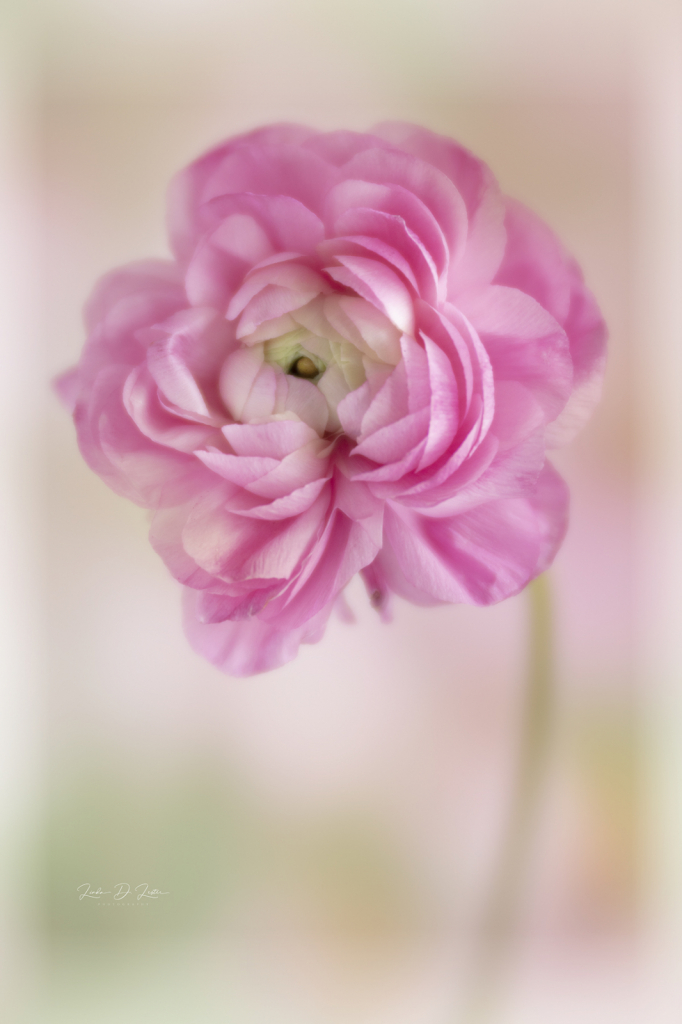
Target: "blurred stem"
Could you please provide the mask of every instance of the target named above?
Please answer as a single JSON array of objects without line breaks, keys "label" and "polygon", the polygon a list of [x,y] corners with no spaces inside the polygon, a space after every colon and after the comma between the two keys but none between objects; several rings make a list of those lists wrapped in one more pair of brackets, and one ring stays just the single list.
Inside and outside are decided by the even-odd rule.
[{"label": "blurred stem", "polygon": [[482,919],[479,956],[475,963],[471,988],[463,1019],[466,1024],[487,1024],[495,1019],[503,977],[517,921],[542,787],[547,768],[552,710],[552,610],[547,576],[543,573],[528,586],[529,614],[528,674],[516,781],[506,829],[488,900]]}]

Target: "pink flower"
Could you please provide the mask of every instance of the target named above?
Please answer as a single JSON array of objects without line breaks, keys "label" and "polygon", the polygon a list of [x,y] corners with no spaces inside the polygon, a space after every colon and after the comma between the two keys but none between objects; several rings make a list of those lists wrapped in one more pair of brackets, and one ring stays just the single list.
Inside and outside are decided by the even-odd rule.
[{"label": "pink flower", "polygon": [[570,439],[598,398],[604,362],[605,327],[578,268],[547,227],[526,209],[502,196],[488,168],[455,142],[405,124],[383,124],[371,134],[325,133],[281,124],[229,140],[189,166],[173,182],[168,210],[174,261],[138,263],[112,272],[99,283],[85,310],[89,337],[80,364],[58,383],[73,406],[80,447],[89,465],[115,490],[154,511],[150,541],[185,589],[185,628],[193,648],[228,673],[246,675],[271,669],[295,657],[300,642],[318,641],[337,597],[354,574],[361,571],[374,604],[384,610],[391,591],[419,604],[497,602],[517,592],[549,565],[565,532],[568,491],[546,459],[546,449]]}]

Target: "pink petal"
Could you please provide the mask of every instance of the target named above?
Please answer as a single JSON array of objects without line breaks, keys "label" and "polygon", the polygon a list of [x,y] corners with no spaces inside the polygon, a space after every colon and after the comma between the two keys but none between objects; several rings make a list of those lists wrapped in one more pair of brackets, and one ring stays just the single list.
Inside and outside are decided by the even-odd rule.
[{"label": "pink petal", "polygon": [[267,418],[274,413],[278,394],[277,379],[278,375],[271,365],[263,363],[262,354],[248,349],[239,349],[228,357],[221,371],[219,381],[219,390],[225,406],[235,420],[249,421]]},{"label": "pink petal", "polygon": [[199,622],[205,624],[213,624],[228,621],[241,621],[250,619],[260,611],[271,597],[282,587],[279,582],[274,585],[250,590],[244,590],[236,595],[226,595],[205,590],[201,590],[197,597],[194,608],[196,617]]},{"label": "pink petal", "polygon": [[341,295],[327,297],[324,301],[324,312],[329,322],[341,336],[345,338],[361,350],[367,349],[383,362],[396,366],[402,355],[400,347],[400,332],[384,313],[377,309],[374,305],[359,297]]},{"label": "pink petal", "polygon": [[547,443],[551,446],[558,446],[569,442],[589,416],[600,397],[605,361],[606,327],[594,299],[584,283],[580,269],[548,227],[530,211],[518,203],[508,200],[506,222],[509,241],[505,257],[496,277],[496,282],[520,289],[533,297],[559,321],[567,333],[573,369],[573,390],[565,408],[548,430]]},{"label": "pink petal", "polygon": [[450,294],[454,296],[460,291],[490,283],[505,253],[506,236],[504,224],[505,204],[496,181],[487,166],[457,142],[414,125],[397,122],[386,122],[375,127],[374,131],[381,137],[407,152],[419,157],[443,171],[454,184],[465,202],[468,216],[468,230],[465,250],[457,261],[453,261],[450,274]]},{"label": "pink petal", "polygon": [[459,306],[477,330],[490,357],[496,379],[519,381],[531,389],[545,409],[548,420],[554,419],[564,406],[571,392],[572,368],[567,336],[558,322],[531,297],[515,289],[495,285],[478,292],[459,297]]},{"label": "pink petal", "polygon": [[279,498],[304,485],[325,476],[327,467],[327,459],[319,459],[319,451],[324,442],[318,441],[309,444],[287,455],[281,460],[261,457],[228,455],[214,449],[196,453],[202,462],[225,479],[245,488],[255,495],[268,498]]},{"label": "pink petal", "polygon": [[[370,434],[354,449],[354,454],[362,455],[378,463],[385,464],[397,462],[413,451],[425,438],[428,431],[429,419],[429,411],[427,407],[382,427]],[[363,474],[361,478],[372,479],[374,474]],[[383,474],[376,477],[378,479],[391,479]]]},{"label": "pink petal", "polygon": [[[400,262],[405,262],[408,269],[403,271],[415,284],[425,301],[436,301],[438,294],[438,271],[429,251],[416,234],[408,226],[402,217],[379,210],[355,207],[344,211],[334,225],[334,234],[343,237],[361,238],[367,245],[370,238],[379,240],[393,252],[399,254]],[[395,261],[395,255],[386,257]]]},{"label": "pink petal", "polygon": [[296,628],[307,621],[333,600],[357,571],[375,558],[378,547],[361,523],[353,522],[337,510],[330,518],[323,534],[317,544],[314,555],[309,556],[304,570],[290,588],[269,603],[262,613],[262,617],[277,623],[280,628]]},{"label": "pink petal", "polygon": [[182,542],[186,552],[201,567],[211,574],[232,581],[290,579],[298,572],[302,558],[314,542],[321,530],[330,496],[323,493],[302,512],[289,518],[277,517],[267,520],[262,517],[239,514],[226,507],[238,491],[226,483],[223,490],[214,488],[199,496],[187,519],[182,535]]},{"label": "pink petal", "polygon": [[332,279],[352,289],[379,309],[404,333],[414,333],[414,316],[412,300],[406,287],[391,269],[376,260],[355,256],[341,255],[337,257],[342,267],[327,267],[326,272]]},{"label": "pink petal", "polygon": [[330,237],[337,233],[335,226],[347,211],[357,209],[379,211],[401,220],[429,255],[440,277],[446,274],[449,263],[449,253],[448,242],[438,221],[427,205],[411,191],[396,184],[374,183],[364,180],[344,180],[329,192],[326,206]]},{"label": "pink petal", "polygon": [[190,346],[187,338],[182,335],[171,335],[149,347],[147,354],[147,366],[152,377],[169,402],[181,409],[202,417],[211,417],[202,393],[188,367],[186,361],[186,351]]},{"label": "pink petal", "polygon": [[209,235],[200,239],[188,265],[185,277],[186,296],[192,306],[210,307],[224,314],[231,297],[239,287],[252,265],[240,255],[227,251],[222,247]]},{"label": "pink petal", "polygon": [[332,132],[320,133],[307,139],[303,145],[323,158],[327,163],[340,168],[358,153],[370,148],[375,148],[379,140],[368,134],[342,130]]},{"label": "pink petal", "polygon": [[326,487],[328,482],[326,478],[318,478],[267,503],[263,503],[255,496],[242,492],[233,496],[227,501],[226,506],[233,512],[238,515],[265,521],[273,521],[297,517],[311,508],[320,496]]},{"label": "pink petal", "polygon": [[567,501],[566,488],[552,469],[547,468],[535,488],[528,496],[494,501],[451,519],[429,520],[391,506],[386,510],[385,545],[379,560],[382,570],[392,589],[411,600],[436,601],[481,604],[495,603],[517,592],[549,564],[565,530]]},{"label": "pink petal", "polygon": [[286,396],[283,401],[281,410],[278,405],[278,411],[290,411],[307,424],[319,435],[323,435],[327,427],[329,412],[325,397],[315,385],[309,381],[290,375],[283,375],[287,386]]},{"label": "pink petal", "polygon": [[69,412],[73,413],[75,409],[80,389],[80,376],[78,367],[74,367],[56,377],[52,383],[54,390],[62,403]]},{"label": "pink petal", "polygon": [[278,466],[280,461],[272,458],[236,456],[224,453],[214,448],[195,453],[202,463],[222,478],[243,487],[247,487]]},{"label": "pink petal", "polygon": [[[220,228],[223,247],[240,255],[253,265],[276,253],[289,252],[312,254],[324,237],[324,226],[321,220],[300,201],[288,195],[257,195],[250,192],[232,195],[223,195],[209,202],[207,211],[215,218],[216,222],[226,226]],[[241,217],[241,223],[238,227],[233,220]]]},{"label": "pink petal", "polygon": [[427,335],[423,335],[428,365],[430,388],[430,416],[427,440],[424,452],[417,469],[422,470],[431,465],[440,458],[452,443],[456,435],[459,422],[458,410],[459,398],[457,383],[450,361],[442,350]]},{"label": "pink petal", "polygon": [[343,256],[357,256],[367,258],[367,253],[377,256],[393,269],[398,271],[415,292],[419,292],[419,286],[411,267],[403,255],[396,249],[380,239],[372,236],[352,235],[345,235],[321,244],[319,248],[320,256],[326,261]]},{"label": "pink petal", "polygon": [[159,509],[154,513],[151,524],[149,538],[153,548],[159,554],[174,577],[180,582],[194,588],[201,589],[216,585],[216,578],[198,565],[185,549],[182,542],[182,533],[192,506],[196,499],[196,495],[188,504]]},{"label": "pink petal", "polygon": [[209,178],[203,192],[204,202],[223,195],[250,192],[256,194],[289,196],[300,202],[314,213],[318,213],[322,208],[326,194],[339,178],[339,172],[310,150],[306,150],[299,145],[283,143],[277,145],[254,143],[240,146],[227,155]]},{"label": "pink petal", "polygon": [[361,433],[363,419],[372,400],[372,394],[371,385],[368,381],[350,393],[337,404],[337,414],[343,430],[346,435],[356,439]]},{"label": "pink petal", "polygon": [[361,426],[360,440],[363,440],[379,429],[404,417],[408,411],[408,396],[407,375],[404,362],[400,362],[374,396],[363,418]]},{"label": "pink petal", "polygon": [[279,630],[274,625],[255,616],[237,621],[227,621],[214,624],[207,624],[199,621],[196,607],[199,597],[195,591],[186,588],[184,595],[184,627],[187,638],[193,649],[225,673],[237,677],[253,675],[275,669],[295,658],[301,643],[316,643],[322,637],[327,620],[332,608],[332,603],[319,611],[317,615],[296,629]]},{"label": "pink petal", "polygon": [[405,369],[408,392],[408,409],[411,414],[429,406],[431,398],[431,387],[428,360],[424,348],[409,335],[403,335],[401,342],[401,347]]},{"label": "pink petal", "polygon": [[275,145],[282,143],[300,145],[316,134],[313,130],[295,125],[282,124],[270,126],[232,138],[213,148],[178,174],[171,182],[168,205],[168,226],[174,252],[182,264],[186,263],[194,250],[198,239],[211,223],[210,211],[206,210],[207,200],[217,193],[213,189],[209,195],[209,186],[213,178],[230,154],[245,146],[262,144]]},{"label": "pink petal", "polygon": [[289,261],[274,263],[252,271],[230,301],[226,313],[228,319],[233,319],[242,314],[237,331],[237,337],[244,337],[265,320],[281,316],[305,305],[321,292],[329,292],[329,288],[320,275],[303,264]]},{"label": "pink petal", "polygon": [[464,512],[501,497],[514,496],[532,491],[545,459],[543,429],[538,429],[513,446],[501,451],[496,439],[492,435],[453,473],[439,485],[427,488],[418,494],[403,495],[400,500],[406,505],[420,509],[424,515],[440,518],[444,518]]},{"label": "pink petal", "polygon": [[199,493],[209,480],[208,472],[192,456],[155,443],[142,434],[122,404],[123,387],[128,371],[127,367],[114,366],[101,371],[92,383],[86,398],[77,405],[75,420],[81,452],[88,463],[115,491],[146,507],[155,508],[182,503],[189,495]]},{"label": "pink petal", "polygon": [[142,434],[154,442],[185,452],[190,453],[216,439],[217,427],[209,425],[191,422],[167,410],[159,401],[156,384],[151,376],[147,367],[143,365],[130,373],[124,385],[122,396],[125,409]]},{"label": "pink petal", "polygon": [[545,418],[544,409],[530,389],[515,381],[499,380],[496,385],[496,402],[495,415],[490,430],[499,440],[501,450],[506,450],[513,447],[543,425]]},{"label": "pink petal", "polygon": [[160,260],[145,260],[117,268],[100,278],[85,306],[84,315],[87,331],[103,330],[106,335],[122,334],[138,326],[160,322],[184,304],[184,294],[181,275],[174,263]]},{"label": "pink petal", "polygon": [[223,426],[222,432],[236,454],[242,456],[262,456],[280,459],[309,443],[318,440],[317,434],[306,423],[290,420],[282,420],[269,423],[257,424],[236,424]]},{"label": "pink petal", "polygon": [[467,239],[467,210],[461,195],[450,179],[437,168],[423,160],[407,154],[383,149],[371,149],[358,154],[343,168],[346,175],[370,182],[400,186],[421,200],[439,224],[446,239],[452,262],[456,263]]}]

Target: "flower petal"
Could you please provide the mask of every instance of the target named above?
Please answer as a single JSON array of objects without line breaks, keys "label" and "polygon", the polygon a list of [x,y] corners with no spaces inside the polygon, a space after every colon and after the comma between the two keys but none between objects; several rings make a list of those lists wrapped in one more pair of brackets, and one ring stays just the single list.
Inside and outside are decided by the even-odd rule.
[{"label": "flower petal", "polygon": [[200,597],[198,593],[187,588],[184,593],[184,630],[190,644],[195,651],[228,675],[240,677],[273,670],[294,659],[301,643],[315,643],[320,640],[333,606],[333,601],[297,629],[278,629],[275,624],[263,620],[256,615],[235,621],[225,621],[217,623],[207,623],[200,621],[197,607]]},{"label": "flower petal", "polygon": [[386,543],[378,561],[391,589],[417,603],[449,602],[479,604],[495,603],[516,593],[546,567],[561,540],[566,527],[567,489],[554,470],[548,467],[541,476],[534,490],[525,496],[494,501],[450,519],[431,520],[408,512],[392,504],[386,509],[385,522]]}]

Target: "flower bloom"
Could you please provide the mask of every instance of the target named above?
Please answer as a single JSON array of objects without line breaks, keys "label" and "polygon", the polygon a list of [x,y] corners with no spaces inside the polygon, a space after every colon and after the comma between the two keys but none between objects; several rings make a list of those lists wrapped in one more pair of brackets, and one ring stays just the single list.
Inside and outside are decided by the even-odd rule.
[{"label": "flower bloom", "polygon": [[566,531],[567,487],[546,460],[546,449],[568,441],[590,412],[599,394],[604,362],[605,325],[576,265],[547,227],[524,207],[503,197],[489,169],[459,144],[414,126],[390,123],[364,135],[277,124],[227,141],[180,172],[170,191],[169,226],[174,260],[141,262],[114,271],[99,282],[85,310],[89,337],[79,365],[59,380],[60,393],[72,404],[81,451],[88,463],[114,490],[153,510],[151,542],[185,590],[185,628],[192,647],[230,675],[246,675],[274,668],[294,657],[300,643],[319,640],[334,604],[353,574],[361,571],[373,604],[382,611],[391,592],[422,605],[457,602],[485,605],[515,594],[549,565]]}]

